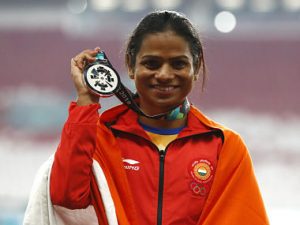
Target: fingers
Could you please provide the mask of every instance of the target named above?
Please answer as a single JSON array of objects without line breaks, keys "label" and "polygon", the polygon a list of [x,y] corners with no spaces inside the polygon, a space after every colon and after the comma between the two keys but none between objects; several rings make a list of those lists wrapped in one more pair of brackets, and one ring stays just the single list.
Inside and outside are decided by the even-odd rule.
[{"label": "fingers", "polygon": [[87,64],[95,61],[96,60],[95,56],[100,50],[99,46],[98,48],[92,49],[88,49],[81,52],[71,59],[71,76],[74,84],[77,91],[78,96],[82,95],[89,95],[89,92],[86,86],[84,85],[83,80],[83,72],[84,68]]},{"label": "fingers", "polygon": [[71,66],[76,66],[81,70],[83,70],[85,66],[89,63],[91,63],[95,61],[97,59],[95,58],[96,54],[101,50],[99,49],[101,48],[97,47],[96,48],[92,50],[90,49],[85,50],[80,53],[71,59]]},{"label": "fingers", "polygon": [[94,50],[98,52],[100,51],[100,47],[96,47]]}]

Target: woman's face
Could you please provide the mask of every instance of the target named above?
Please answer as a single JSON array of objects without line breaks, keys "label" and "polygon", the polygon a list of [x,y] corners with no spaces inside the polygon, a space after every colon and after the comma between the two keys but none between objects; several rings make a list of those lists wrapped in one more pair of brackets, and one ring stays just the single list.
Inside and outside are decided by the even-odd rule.
[{"label": "woman's face", "polygon": [[168,111],[172,108],[182,103],[192,89],[194,81],[196,80],[198,76],[193,65],[193,58],[188,44],[185,39],[171,31],[167,31],[159,33],[151,34],[146,35],[141,45],[140,51],[137,53],[135,67],[129,69],[130,78],[132,78],[135,82],[136,88],[140,98],[140,106],[144,112],[151,115]]}]

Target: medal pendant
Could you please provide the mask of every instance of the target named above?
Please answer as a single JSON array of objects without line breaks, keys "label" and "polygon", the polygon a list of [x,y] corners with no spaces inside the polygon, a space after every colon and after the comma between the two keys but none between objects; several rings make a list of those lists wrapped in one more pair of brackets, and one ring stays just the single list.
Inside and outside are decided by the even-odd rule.
[{"label": "medal pendant", "polygon": [[113,95],[115,90],[118,88],[119,84],[120,81],[116,71],[112,68],[106,65],[102,64],[101,65],[101,61],[96,61],[96,62],[90,65],[88,65],[84,72],[84,81],[88,88],[94,93],[102,97],[109,97]]}]

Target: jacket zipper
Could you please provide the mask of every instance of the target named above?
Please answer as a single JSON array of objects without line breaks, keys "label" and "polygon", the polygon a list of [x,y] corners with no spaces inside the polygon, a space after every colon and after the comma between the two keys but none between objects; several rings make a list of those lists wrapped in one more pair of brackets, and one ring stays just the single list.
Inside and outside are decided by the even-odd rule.
[{"label": "jacket zipper", "polygon": [[[163,203],[163,199],[164,179],[164,167],[166,154],[167,150],[171,143],[180,139],[181,139],[198,135],[213,134],[217,131],[208,131],[210,132],[199,133],[188,136],[182,137],[175,140],[171,142],[166,146],[165,150],[159,150],[156,145],[151,142],[151,141],[140,136],[135,134],[129,133],[132,135],[142,138],[151,144],[158,150],[159,154],[159,183],[158,198],[157,217],[157,225],[162,225],[162,221]],[[222,136],[222,140],[224,141],[223,138]],[[112,130],[117,130],[115,129],[114,129]]]},{"label": "jacket zipper", "polygon": [[163,201],[163,197],[164,179],[164,169],[165,155],[165,151],[161,150],[159,152],[159,182],[158,199],[157,217],[157,225],[162,225],[162,215]]}]

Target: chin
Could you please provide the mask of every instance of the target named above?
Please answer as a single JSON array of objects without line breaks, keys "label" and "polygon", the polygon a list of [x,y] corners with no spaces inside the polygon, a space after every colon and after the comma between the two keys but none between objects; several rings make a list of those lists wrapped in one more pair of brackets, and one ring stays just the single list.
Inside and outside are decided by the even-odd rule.
[{"label": "chin", "polygon": [[170,110],[176,107],[182,103],[183,101],[183,100],[179,102],[178,101],[174,102],[166,101],[162,101],[156,102],[154,105],[153,103],[153,107],[156,107],[164,110],[165,111]]},{"label": "chin", "polygon": [[162,113],[166,112],[181,104],[184,101],[185,97],[177,97],[173,95],[174,96],[168,97],[154,97],[153,94],[150,98],[150,96],[146,96],[149,98],[140,98],[140,104],[143,110],[150,112],[155,112],[155,114]]}]

